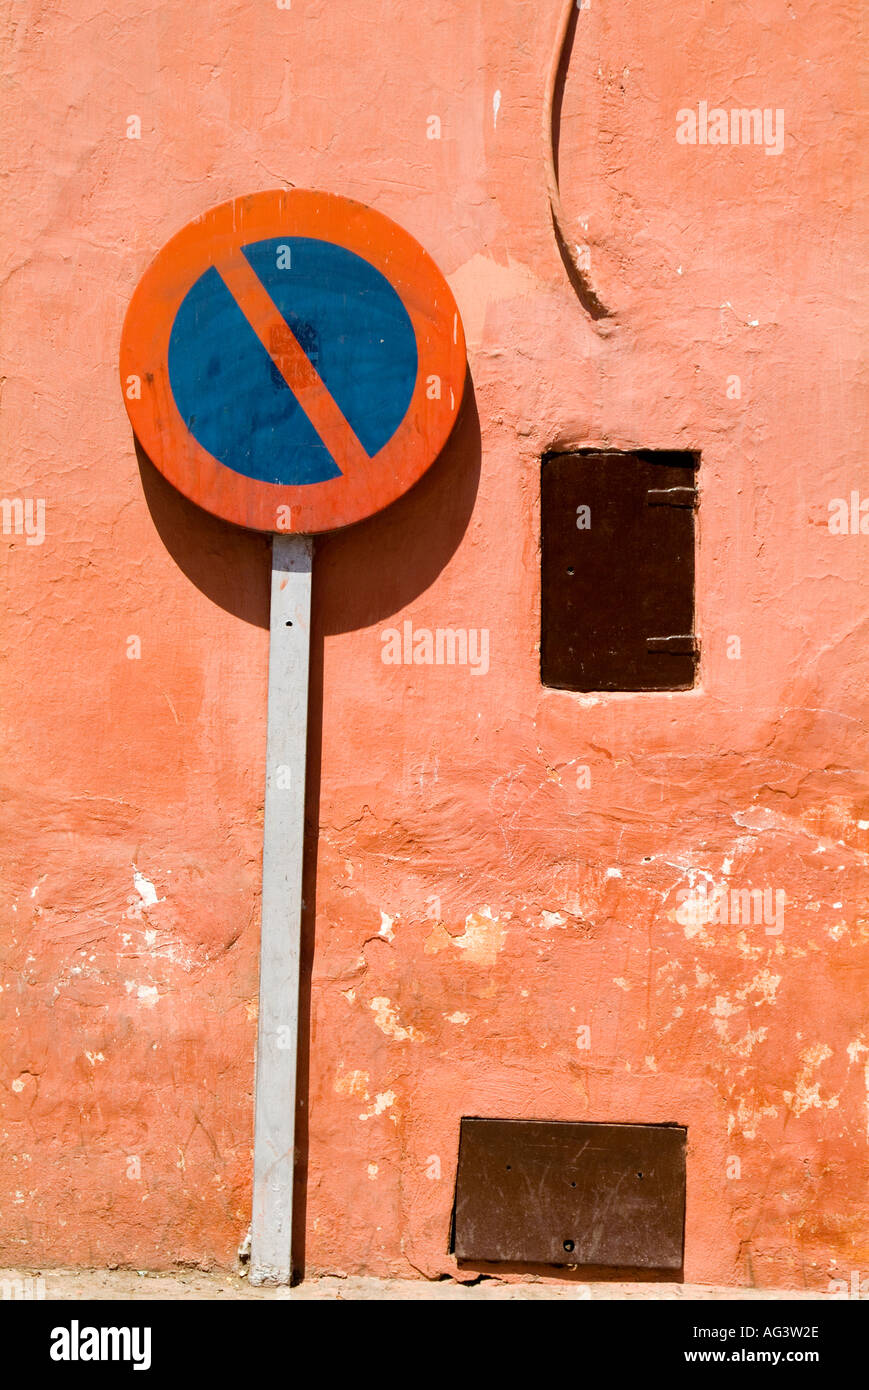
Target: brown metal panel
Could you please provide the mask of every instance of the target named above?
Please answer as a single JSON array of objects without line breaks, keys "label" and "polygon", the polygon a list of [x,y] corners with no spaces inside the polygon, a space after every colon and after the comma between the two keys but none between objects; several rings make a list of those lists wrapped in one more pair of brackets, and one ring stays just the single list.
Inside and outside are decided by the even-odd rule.
[{"label": "brown metal panel", "polygon": [[454,1248],[457,1259],[466,1261],[673,1271],[681,1269],[683,1255],[686,1128],[673,1125],[609,1124],[463,1118],[461,1128],[454,1223]]},{"label": "brown metal panel", "polygon": [[546,456],[543,463],[541,499],[542,539],[541,674],[545,685],[577,691],[683,689],[694,685],[697,645],[694,641],[694,518],[697,459],[690,453],[640,451],[632,454],[576,453]]}]

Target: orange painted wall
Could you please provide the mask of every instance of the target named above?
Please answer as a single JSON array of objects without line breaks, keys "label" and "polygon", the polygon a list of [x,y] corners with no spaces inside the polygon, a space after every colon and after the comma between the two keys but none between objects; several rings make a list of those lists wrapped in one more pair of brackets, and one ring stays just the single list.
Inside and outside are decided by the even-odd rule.
[{"label": "orange painted wall", "polygon": [[[141,271],[172,232],[208,207],[243,192],[290,184],[339,191],[379,208],[419,238],[449,278],[465,322],[475,397],[444,457],[390,513],[317,544],[307,905],[312,957],[306,1199],[307,1269],[434,1276],[454,1269],[447,1246],[460,1115],[683,1122],[689,1129],[686,1279],[815,1288],[868,1266],[866,1174],[869,1079],[865,737],[865,536],[830,532],[830,500],[869,492],[859,432],[855,90],[856,3],[773,0],[639,7],[594,0],[579,15],[560,125],[565,213],[592,250],[592,277],[615,315],[595,326],[576,302],[555,244],[546,201],[541,106],[560,5],[478,0],[307,0],[165,5],[11,0],[4,5],[3,497],[45,501],[43,543],[6,533],[2,662],[4,833],[0,986],[0,1260],[30,1263],[231,1264],[249,1221],[267,646],[268,543],[199,514],[136,456],[115,374],[122,316]],[[544,449],[566,444],[701,450],[698,577],[699,686],[690,693],[583,698],[539,686],[539,464]],[[404,622],[489,630],[490,670],[384,665],[381,633]],[[676,112],[699,105],[783,109],[783,151],[678,144]],[[782,932],[703,923],[677,895],[699,884],[786,892]]]}]

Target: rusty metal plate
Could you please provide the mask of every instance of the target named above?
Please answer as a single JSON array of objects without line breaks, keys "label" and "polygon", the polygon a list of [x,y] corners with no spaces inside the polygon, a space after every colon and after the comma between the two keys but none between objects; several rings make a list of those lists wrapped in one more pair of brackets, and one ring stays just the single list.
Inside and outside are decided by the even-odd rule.
[{"label": "rusty metal plate", "polygon": [[696,457],[691,453],[638,451],[630,454],[574,453],[547,456],[543,461],[541,498],[542,544],[541,674],[543,684],[575,691],[624,691],[690,688],[694,683],[697,652],[694,625]]},{"label": "rusty metal plate", "polygon": [[463,1118],[461,1127],[454,1221],[454,1252],[463,1261],[674,1271],[682,1269],[686,1178],[685,1158],[687,1129],[674,1125],[609,1124]]}]

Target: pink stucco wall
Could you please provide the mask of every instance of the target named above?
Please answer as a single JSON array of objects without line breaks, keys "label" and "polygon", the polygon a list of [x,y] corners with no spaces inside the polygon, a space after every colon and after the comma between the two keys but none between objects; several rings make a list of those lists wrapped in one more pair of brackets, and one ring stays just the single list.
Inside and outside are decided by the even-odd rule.
[{"label": "pink stucco wall", "polygon": [[[432,1276],[454,1269],[447,1245],[460,1115],[679,1122],[689,1126],[687,1279],[825,1288],[830,1276],[868,1268],[866,1173],[869,1079],[865,738],[866,634],[859,584],[869,537],[830,531],[830,500],[869,492],[858,422],[855,178],[854,0],[624,6],[597,0],[579,14],[560,127],[564,212],[591,249],[591,275],[614,317],[593,324],[576,301],[555,244],[546,199],[541,107],[559,3],[360,0],[97,6],[85,0],[8,0],[4,7],[3,497],[44,500],[44,539],[4,534],[6,599],[2,639],[5,831],[0,949],[0,1260],[36,1263],[230,1264],[249,1221],[267,647],[268,543],[199,514],[136,457],[116,377],[120,324],[138,276],[168,236],[208,207],[241,193],[290,184],[346,193],[388,214],[422,241],[449,279],[465,322],[475,397],[443,459],[390,513],[317,543],[307,904],[311,965],[306,1214],[307,1268]],[[702,451],[697,582],[700,683],[689,693],[583,698],[539,686],[539,458],[547,447],[686,447]],[[383,631],[403,625],[488,629],[489,671],[383,664]],[[783,151],[677,143],[677,112],[700,104],[784,111]],[[781,933],[705,922],[679,894],[704,882],[720,892],[764,886],[787,894]]]}]

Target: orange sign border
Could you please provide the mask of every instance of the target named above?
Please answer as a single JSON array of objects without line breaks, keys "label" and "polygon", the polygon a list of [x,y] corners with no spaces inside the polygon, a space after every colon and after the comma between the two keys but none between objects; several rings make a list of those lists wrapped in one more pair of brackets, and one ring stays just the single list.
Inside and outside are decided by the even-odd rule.
[{"label": "orange sign border", "polygon": [[[339,195],[295,189],[275,190],[240,197],[210,209],[171,238],[147,268],[132,297],[122,329],[119,372],[126,409],[136,437],[156,468],[184,495],[204,509],[232,523],[264,532],[313,534],[349,525],[376,513],[406,492],[436,459],[450,435],[462,403],[466,373],[466,349],[463,327],[452,292],[431,257],[409,233],[378,211]],[[176,405],[167,373],[169,340],[176,314],[188,290],[209,267],[236,254],[242,245],[283,235],[319,238],[339,245],[366,259],[390,282],[407,310],[415,333],[418,357],[417,380],[405,417],[393,436],[376,455],[336,478],[306,485],[271,484],[247,477],[224,466],[192,437]],[[128,399],[128,378],[140,378],[141,398]],[[439,377],[440,398],[429,399],[427,381]]]}]

